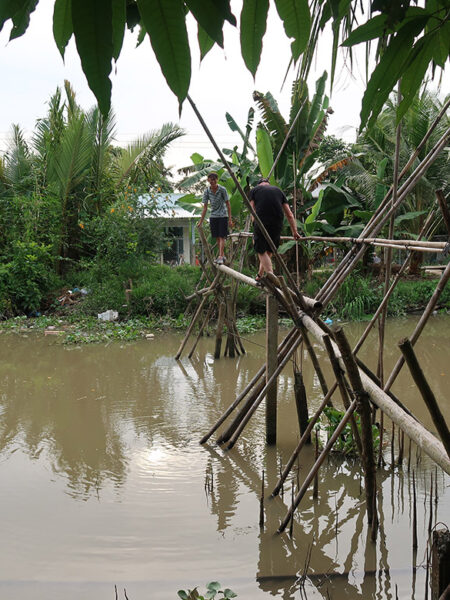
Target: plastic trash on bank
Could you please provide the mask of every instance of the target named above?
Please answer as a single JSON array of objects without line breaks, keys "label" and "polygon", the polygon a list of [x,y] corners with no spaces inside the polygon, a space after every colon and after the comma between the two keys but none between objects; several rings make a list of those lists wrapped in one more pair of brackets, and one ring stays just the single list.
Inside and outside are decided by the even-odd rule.
[{"label": "plastic trash on bank", "polygon": [[112,310],[108,310],[106,311],[98,314],[98,320],[103,321],[114,321],[118,320],[119,315],[117,311]]}]

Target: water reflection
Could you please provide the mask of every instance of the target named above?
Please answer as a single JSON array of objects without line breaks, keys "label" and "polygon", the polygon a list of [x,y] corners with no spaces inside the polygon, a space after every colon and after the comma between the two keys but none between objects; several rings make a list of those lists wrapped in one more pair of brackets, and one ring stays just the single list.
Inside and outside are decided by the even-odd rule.
[{"label": "water reflection", "polygon": [[[272,489],[298,438],[291,365],[286,368],[279,381],[278,447],[268,449],[264,442],[264,411],[256,411],[233,451],[227,452],[210,442],[205,449],[197,443],[256,373],[264,360],[264,348],[251,345],[248,354],[235,360],[211,358],[212,340],[203,338],[192,360],[174,361],[180,338],[169,335],[153,342],[68,349],[38,335],[26,338],[2,334],[0,349],[0,475],[4,484],[0,491],[0,508],[10,521],[2,530],[3,548],[9,549],[0,572],[0,584],[7,579],[53,581],[103,581],[114,584],[119,579],[147,582],[149,590],[159,589],[161,599],[171,598],[178,588],[173,579],[174,569],[180,575],[179,587],[194,586],[216,578],[249,599],[275,595],[292,600],[304,591],[308,598],[393,598],[396,583],[404,597],[419,596],[424,584],[423,568],[414,573],[410,530],[411,470],[416,469],[420,507],[419,559],[424,550],[429,510],[426,493],[434,467],[413,446],[408,470],[406,449],[403,469],[390,467],[389,439],[385,468],[378,473],[380,530],[375,544],[371,542],[363,507],[359,464],[332,458],[321,467],[318,500],[308,492],[295,516],[292,535],[275,533],[290,506],[292,485],[297,489],[313,462],[311,447],[302,454],[297,474],[288,480],[282,496],[265,500],[265,525],[261,531],[258,524],[262,473],[264,469],[266,496]],[[415,349],[438,397],[445,398],[450,374],[445,351],[450,337],[448,319],[433,319]],[[404,370],[393,391],[433,430],[430,418]],[[387,347],[387,372],[400,355],[395,342],[411,332],[415,322],[403,320],[390,325]],[[304,377],[311,411],[321,402],[321,388],[304,355]],[[438,473],[439,506],[433,521],[444,520],[449,508],[448,479]],[[360,354],[374,369],[376,358],[370,341]],[[348,329],[356,341],[364,325],[354,324]],[[302,587],[301,577],[308,563],[307,578]],[[329,385],[332,381],[331,370],[324,368]],[[48,528],[55,528],[47,544]],[[448,402],[442,409],[450,417]],[[253,338],[263,343],[265,334]]]}]

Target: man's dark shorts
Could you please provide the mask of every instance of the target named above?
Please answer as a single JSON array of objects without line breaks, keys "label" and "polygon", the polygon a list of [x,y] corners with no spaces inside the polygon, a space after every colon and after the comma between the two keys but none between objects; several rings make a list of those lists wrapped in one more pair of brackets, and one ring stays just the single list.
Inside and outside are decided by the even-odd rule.
[{"label": "man's dark shorts", "polygon": [[226,238],[228,234],[228,217],[214,217],[210,219],[210,226],[211,234],[213,238]]},{"label": "man's dark shorts", "polygon": [[[254,233],[254,247],[255,251],[259,254],[263,254],[267,251],[272,252],[268,242],[260,230],[256,222],[253,227]],[[281,223],[269,223],[264,224],[266,229],[276,248],[278,248],[280,244],[281,227]]]}]

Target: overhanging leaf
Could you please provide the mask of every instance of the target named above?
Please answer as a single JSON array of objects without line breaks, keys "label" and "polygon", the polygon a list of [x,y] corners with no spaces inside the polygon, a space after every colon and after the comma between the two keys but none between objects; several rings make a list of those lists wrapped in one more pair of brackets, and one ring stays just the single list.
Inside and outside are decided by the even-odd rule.
[{"label": "overhanging leaf", "polygon": [[143,22],[150,38],[151,44],[164,76],[170,88],[177,97],[181,106],[187,95],[191,74],[191,59],[182,0],[138,0],[138,5]]},{"label": "overhanging leaf", "polygon": [[403,74],[401,80],[401,84],[402,100],[397,109],[397,124],[401,119],[411,105],[413,98],[423,82],[425,74],[429,65],[432,60],[436,42],[439,46],[439,35],[435,33],[434,35],[429,35],[422,38],[416,43],[413,49],[413,54],[410,59],[410,65]]},{"label": "overhanging leaf", "polygon": [[113,58],[117,61],[121,51],[124,37],[126,22],[126,0],[112,0],[112,12],[113,34]]},{"label": "overhanging leaf", "polygon": [[247,67],[254,77],[256,73],[260,60],[262,48],[262,40],[266,31],[266,25],[269,6],[269,0],[244,0],[240,21],[240,32],[241,50],[242,56]]},{"label": "overhanging leaf", "polygon": [[71,0],[56,0],[55,2],[53,16],[53,34],[55,42],[61,54],[64,59],[65,49],[73,33]]},{"label": "overhanging leaf", "polygon": [[90,88],[96,97],[101,111],[105,116],[110,110],[111,84],[109,77],[113,52],[112,9],[110,0],[76,0],[72,5],[72,21],[76,44],[81,63]]},{"label": "overhanging leaf", "polygon": [[221,47],[223,47],[223,27],[226,16],[230,11],[229,2],[209,0],[186,0],[186,4],[198,23],[213,40]]},{"label": "overhanging leaf", "polygon": [[311,18],[308,4],[308,0],[275,0],[276,7],[279,15],[283,22],[284,28],[287,36],[294,39],[291,45],[292,56],[296,61],[306,48],[309,39],[311,24]]},{"label": "overhanging leaf", "polygon": [[415,36],[423,29],[429,17],[420,17],[411,20],[402,27],[390,42],[386,50],[377,66],[373,72],[369,81],[362,101],[360,130],[369,120],[369,127],[374,122],[390,93],[400,78],[404,70],[408,65],[408,59]]},{"label": "overhanging leaf", "polygon": [[[11,3],[17,10],[15,10],[11,15],[13,23],[13,27],[10,34],[10,40],[14,39],[23,35],[28,27],[30,20],[30,15],[35,9],[38,3],[38,0],[22,0],[24,1]],[[0,20],[0,31],[3,24],[1,18]],[[10,2],[6,1],[9,6]]]},{"label": "overhanging leaf", "polygon": [[283,254],[289,250],[291,248],[296,245],[296,242],[292,240],[290,240],[280,245],[278,249],[279,254]]},{"label": "overhanging leaf", "polygon": [[345,47],[350,47],[363,42],[381,37],[384,33],[386,29],[387,16],[383,14],[374,17],[350,33],[348,37],[341,45]]},{"label": "overhanging leaf", "polygon": [[215,42],[214,41],[201,26],[202,25],[198,24],[198,31],[197,36],[199,45],[200,53],[200,61],[202,61],[207,54],[212,48]]}]

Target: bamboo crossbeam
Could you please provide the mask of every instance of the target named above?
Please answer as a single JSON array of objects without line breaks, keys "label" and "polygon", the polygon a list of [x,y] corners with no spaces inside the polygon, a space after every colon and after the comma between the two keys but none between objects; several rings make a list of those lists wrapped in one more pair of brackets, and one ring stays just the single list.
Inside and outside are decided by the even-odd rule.
[{"label": "bamboo crossbeam", "polygon": [[[306,236],[297,241],[298,244],[304,241],[315,241],[335,243],[345,242],[357,244],[380,245],[389,243],[398,246],[414,247],[414,251],[416,246],[427,248],[434,248],[438,251],[447,249],[448,243],[446,242],[442,242],[424,241],[407,239],[403,240],[378,238],[366,238],[362,239],[349,237]],[[293,236],[282,236],[281,239],[284,240],[295,241]]]},{"label": "bamboo crossbeam", "polygon": [[[256,280],[225,265],[216,265],[216,268],[221,272],[226,274],[243,283],[245,283],[253,287],[257,287],[266,294],[271,292],[264,287],[260,285]],[[316,310],[321,308],[322,306],[321,302],[315,299],[310,298],[306,296],[303,296],[304,303],[308,309],[312,310]],[[297,299],[292,290],[289,290],[291,295],[295,301]],[[285,302],[288,302],[287,298]],[[264,280],[264,276],[262,279]]]},{"label": "bamboo crossbeam", "polygon": [[[432,251],[438,252],[446,250],[448,247],[448,242],[436,242],[425,240],[422,241],[418,240],[405,239],[403,240],[379,238],[367,238],[361,239],[352,237],[340,236],[302,236],[299,240],[295,240],[293,236],[282,236],[279,238],[283,241],[295,241],[300,244],[306,241],[311,241],[335,243],[341,243],[364,244],[377,246],[381,246],[388,243],[397,246],[406,247],[402,249],[408,249],[412,248],[416,250],[418,246],[419,248],[436,249]],[[247,232],[240,232],[242,233],[230,234],[230,237],[234,235],[239,236],[244,235],[248,237],[252,237],[252,234]]]}]

